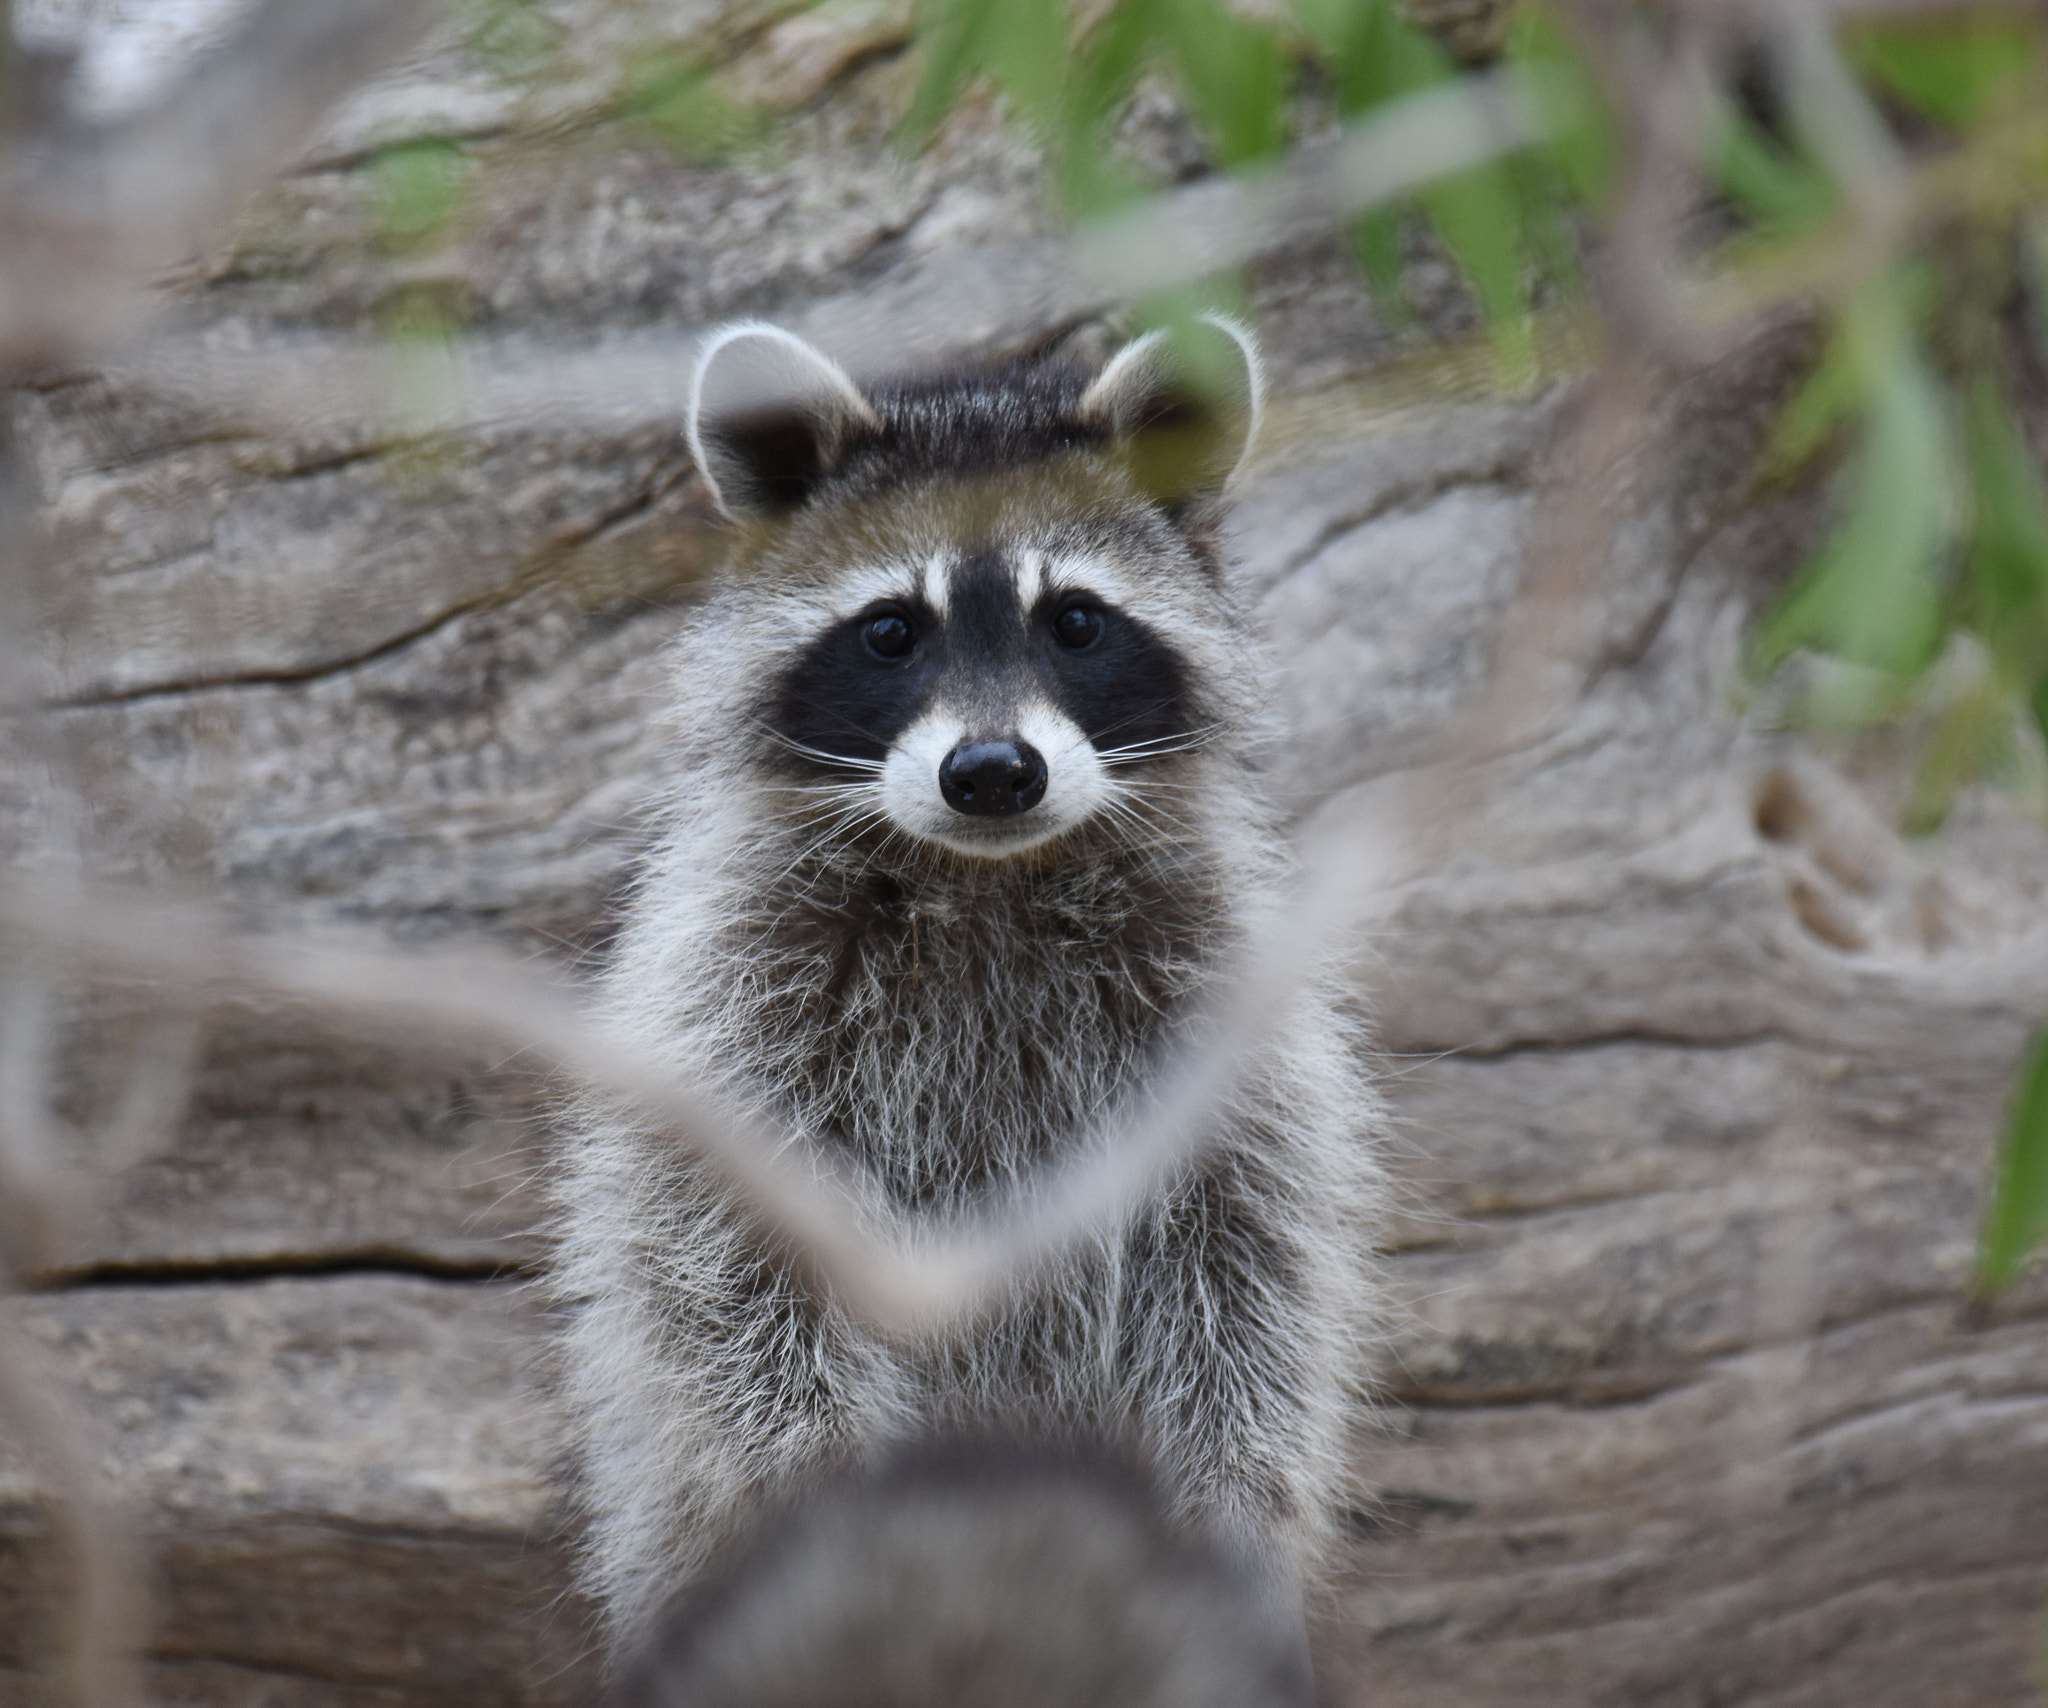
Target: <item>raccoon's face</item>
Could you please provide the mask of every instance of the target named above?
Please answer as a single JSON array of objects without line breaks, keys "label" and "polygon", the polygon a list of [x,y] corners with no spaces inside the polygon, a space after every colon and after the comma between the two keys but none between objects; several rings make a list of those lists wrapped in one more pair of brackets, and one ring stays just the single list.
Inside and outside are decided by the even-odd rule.
[{"label": "raccoon's face", "polygon": [[[851,831],[882,827],[960,855],[994,860],[1025,853],[1099,818],[1141,832],[1147,800],[1180,760],[1215,733],[1233,634],[1212,559],[1188,524],[1241,452],[1249,422],[1197,425],[1151,340],[1129,348],[1091,383],[1064,369],[1040,369],[864,394],[823,357],[772,329],[736,328],[726,340],[765,343],[776,361],[810,383],[795,404],[719,417],[702,410],[706,357],[696,389],[692,440],[723,508],[765,526],[747,597],[777,633],[753,707],[765,762],[795,786],[818,817]],[[1179,445],[1140,463],[1146,433],[1181,434]],[[1246,417],[1256,405],[1256,371],[1246,367]]]},{"label": "raccoon's face", "polygon": [[1200,744],[1202,731],[1189,661],[1167,635],[1131,608],[1113,570],[1092,553],[1022,546],[934,555],[922,574],[852,596],[787,666],[762,709],[762,722],[782,751],[825,772],[852,770],[861,780],[843,792],[848,805],[868,805],[899,831],[964,854],[995,857],[1025,851],[1128,801],[1140,772]]}]

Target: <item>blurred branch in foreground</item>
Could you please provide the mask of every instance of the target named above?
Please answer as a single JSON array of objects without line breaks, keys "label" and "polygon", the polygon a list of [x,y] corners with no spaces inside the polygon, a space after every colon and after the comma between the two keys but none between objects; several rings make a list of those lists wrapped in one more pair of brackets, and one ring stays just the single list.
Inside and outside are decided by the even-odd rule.
[{"label": "blurred branch in foreground", "polygon": [[[795,324],[827,348],[887,349],[889,368],[990,347],[1014,331],[1101,314],[1124,294],[1171,293],[1324,226],[1349,221],[1368,272],[1386,262],[1388,226],[1359,218],[1413,203],[1453,254],[1494,326],[1523,337],[1535,310],[1530,259],[1560,180],[1602,221],[1587,311],[1552,278],[1565,313],[1589,312],[1605,338],[1484,693],[1429,763],[1394,776],[1365,810],[1318,824],[1294,914],[1248,955],[1146,1096],[1092,1134],[1076,1161],[953,1226],[888,1219],[836,1168],[598,1026],[568,987],[507,956],[403,954],[377,941],[233,932],[201,908],[17,874],[0,901],[11,958],[45,970],[3,1022],[9,1251],[18,1253],[60,1195],[35,1175],[36,1138],[48,1116],[35,1011],[53,990],[95,980],[165,990],[171,1016],[214,1002],[300,1002],[362,1033],[417,1047],[483,1041],[646,1110],[731,1176],[829,1287],[879,1323],[906,1334],[968,1317],[1048,1259],[1114,1222],[1200,1151],[1211,1112],[1324,955],[1370,921],[1473,809],[1489,758],[1535,739],[1584,681],[1586,595],[1606,556],[1614,487],[1640,443],[1655,373],[1726,349],[1777,317],[1841,304],[1840,359],[1817,370],[1806,452],[1853,426],[1868,436],[1869,499],[1853,496],[1844,538],[1882,534],[1887,553],[1824,555],[1768,632],[1780,653],[1828,653],[1897,680],[1916,679],[1957,624],[1979,622],[2019,688],[2038,693],[2048,664],[2003,642],[2048,596],[2048,572],[2024,479],[1976,503],[1977,535],[2005,515],[1995,570],[2021,587],[1994,625],[1973,605],[1941,605],[1947,557],[1964,546],[1936,470],[1893,480],[1901,448],[1945,458],[1952,433],[1900,254],[1977,205],[1988,163],[2017,158],[2038,177],[2040,30],[2021,13],[2021,94],[1923,92],[1919,107],[1953,112],[1963,140],[1917,159],[1893,135],[1882,38],[1845,56],[1834,7],[1743,14],[1699,4],[1665,7],[1661,38],[1618,7],[1561,7],[1581,58],[1532,23],[1506,69],[1462,78],[1414,32],[1355,35],[1335,16],[1286,37],[1320,42],[1340,113],[1332,133],[1280,159],[1286,126],[1242,105],[1288,95],[1283,81],[1209,90],[1228,174],[1098,211],[1071,241],[992,251],[916,287],[835,301]],[[154,107],[116,125],[57,124],[18,143],[0,197],[0,369],[95,360],[227,414],[302,432],[353,423],[376,435],[464,432],[507,420],[673,420],[696,340],[671,330],[587,352],[479,336],[422,355],[340,338],[230,351],[146,329],[167,319],[150,284],[269,174],[328,103],[407,41],[421,14],[396,0],[269,2]],[[40,1385],[8,1358],[6,1404],[71,1520],[80,1697],[108,1707],[130,1698],[142,1619],[105,1497]],[[2043,1230],[2040,1096],[2021,1096],[1995,1218],[2002,1280]],[[19,471],[0,466],[13,598],[35,553]],[[1730,96],[1732,61],[1759,44],[1777,107],[1759,118]],[[177,1052],[169,1029],[160,1072],[136,1082],[134,1127],[176,1106]],[[1129,52],[1095,104],[1039,114],[1094,127],[1148,61]],[[1002,45],[979,40],[958,69],[1021,87]],[[1700,210],[1717,201],[1735,236],[1702,252]],[[1997,205],[2009,225],[2043,196],[2032,179]],[[1598,130],[1627,140],[1602,169],[1587,141]],[[43,649],[32,614],[14,629],[17,656]],[[1523,199],[1510,168],[1534,164],[1550,174]],[[1504,246],[1489,235],[1503,206],[1514,223]]]},{"label": "blurred branch in foreground", "polygon": [[143,109],[129,117],[92,123],[64,114],[13,139],[0,190],[0,372],[75,359],[123,340],[160,307],[154,275],[211,243],[219,226],[292,155],[334,103],[415,41],[435,12],[414,0],[258,0],[229,34]]},{"label": "blurred branch in foreground", "polygon": [[[229,36],[133,118],[103,125],[79,122],[29,88],[6,13],[0,13],[0,144],[0,385],[42,365],[75,361],[121,343],[158,310],[151,276],[211,240],[216,226],[287,159],[336,100],[414,39],[432,11],[409,0],[259,0]],[[114,1497],[60,1390],[11,1319],[0,1323],[0,1413],[47,1486],[55,1540],[69,1580],[61,1652],[65,1685],[79,1708],[125,1708],[140,1700],[139,1661],[150,1625],[143,1570]],[[16,947],[0,1030],[0,1290],[57,1244],[57,1232],[88,1188],[62,1171],[45,1081],[50,1007],[73,982],[71,965]],[[43,548],[12,437],[0,430],[0,615],[0,710],[25,717]],[[184,1104],[184,1081],[196,1039],[188,1005],[172,1002],[188,1019],[172,1021],[142,1062],[97,1150],[108,1164],[172,1126]],[[69,842],[77,821],[61,801],[72,790],[58,755],[40,755],[57,843]]]},{"label": "blurred branch in foreground", "polygon": [[[1079,226],[1072,239],[977,251],[918,281],[916,301],[883,289],[789,317],[790,328],[845,360],[858,378],[877,378],[969,357],[1015,328],[1097,316],[1132,297],[1188,285],[1327,228],[1332,220],[1398,200],[1439,179],[1527,146],[1544,133],[1537,100],[1515,75],[1496,73],[1402,97],[1339,136],[1310,146],[1295,161],[1204,180]],[[113,357],[110,372],[232,418],[287,432],[426,435],[483,431],[523,422],[568,420],[601,428],[676,419],[703,329],[665,329],[612,338],[594,349],[563,348],[520,336],[453,336],[420,351],[351,338],[284,337],[253,348],[223,348],[170,330]]]}]

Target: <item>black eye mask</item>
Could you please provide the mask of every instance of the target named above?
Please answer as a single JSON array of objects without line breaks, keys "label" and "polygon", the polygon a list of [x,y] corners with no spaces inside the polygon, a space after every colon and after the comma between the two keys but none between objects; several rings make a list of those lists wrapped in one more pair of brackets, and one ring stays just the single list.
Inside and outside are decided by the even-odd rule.
[{"label": "black eye mask", "polygon": [[1189,734],[1195,722],[1186,668],[1166,640],[1142,620],[1076,590],[1058,590],[1043,597],[1028,615],[1020,607],[1011,567],[993,552],[965,558],[952,569],[944,618],[919,597],[879,602],[815,638],[771,686],[757,715],[779,739],[777,751],[797,766],[807,765],[795,748],[867,762],[882,761],[906,729],[939,697],[959,711],[974,733],[993,737],[1012,733],[1018,707],[1027,697],[1049,701],[1105,751]]}]

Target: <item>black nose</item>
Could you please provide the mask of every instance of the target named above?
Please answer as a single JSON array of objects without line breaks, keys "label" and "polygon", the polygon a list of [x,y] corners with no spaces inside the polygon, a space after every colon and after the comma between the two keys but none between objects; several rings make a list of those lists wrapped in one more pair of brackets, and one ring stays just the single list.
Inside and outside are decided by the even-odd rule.
[{"label": "black nose", "polygon": [[1035,805],[1045,794],[1048,772],[1043,756],[1026,741],[961,742],[944,760],[939,769],[940,790],[947,803],[959,813],[976,816],[1001,816],[1019,813]]}]

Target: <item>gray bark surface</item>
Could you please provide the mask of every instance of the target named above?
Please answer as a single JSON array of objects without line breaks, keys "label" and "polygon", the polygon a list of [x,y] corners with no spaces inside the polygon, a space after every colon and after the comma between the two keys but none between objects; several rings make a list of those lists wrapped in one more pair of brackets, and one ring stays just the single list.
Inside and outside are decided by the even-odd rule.
[{"label": "gray bark surface", "polygon": [[[1494,766],[1480,815],[1402,900],[1367,969],[1403,1131],[1385,1403],[1358,1436],[1377,1504],[1355,1516],[1355,1563],[1321,1630],[1334,1695],[1371,1704],[1911,1705],[2026,1702],[2048,1550],[2048,1290],[2039,1276],[1986,1316],[1960,1306],[1993,1137],[2023,1037],[2048,1006],[2048,834],[2004,800],[1977,792],[1933,846],[1898,842],[1884,754],[1815,751],[1739,712],[1742,623],[1811,536],[1814,499],[1753,488],[1755,443],[1798,353],[1782,338],[1659,397],[1594,598],[1598,663],[1566,719]],[[717,545],[673,428],[500,424],[451,444],[406,444],[367,422],[281,436],[121,378],[66,375],[13,399],[66,562],[56,737],[86,781],[98,869],[175,887],[198,875],[259,923],[376,922],[413,941],[487,932],[572,961],[597,945],[658,767],[666,647]],[[501,1066],[370,1049],[295,1012],[213,1014],[189,1112],[168,1144],[112,1173],[98,1214],[20,1312],[88,1411],[95,1451],[144,1515],[159,1611],[152,1685],[163,1701],[254,1708],[567,1703],[588,1697],[534,1304],[546,1088]],[[382,303],[425,280],[495,332],[590,346],[748,312],[829,331],[1030,248],[1042,224],[1030,159],[982,112],[911,160],[886,135],[904,71],[871,18],[840,39],[750,33],[707,5],[702,31],[796,116],[771,158],[695,165],[564,93],[538,117],[461,51],[441,50],[365,95],[180,301],[193,327],[229,343],[374,324]],[[1487,675],[1497,617],[1526,558],[1572,386],[1501,400],[1442,384],[1375,320],[1333,247],[1268,256],[1253,293],[1287,421],[1333,399],[1406,397],[1350,439],[1297,431],[1245,492],[1233,526],[1241,573],[1284,667],[1275,784],[1303,815],[1412,763]],[[414,134],[466,136],[488,168],[474,209],[430,267],[372,242],[365,149]],[[37,1489],[0,1461],[0,1704],[28,1701],[51,1574]],[[908,322],[904,347],[1023,348],[1101,311],[1051,272],[1033,309]],[[75,1115],[105,1107],[134,1030],[105,1006],[77,1016],[62,1092]],[[1431,327],[1455,335],[1471,313],[1426,255],[1414,275]]]}]

